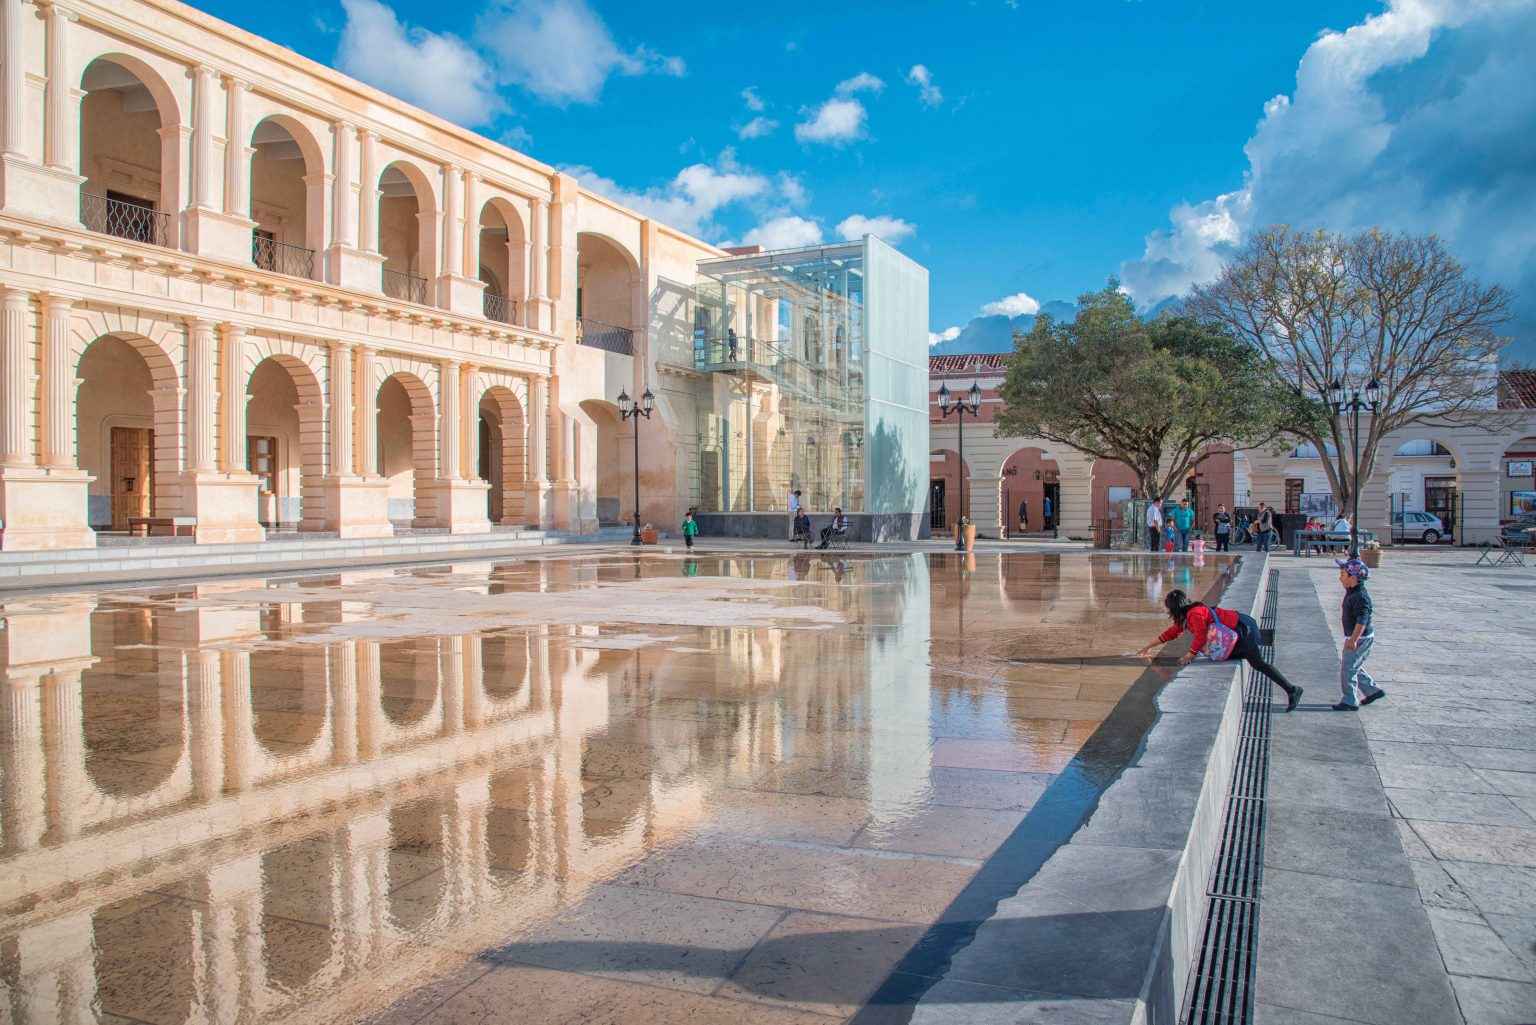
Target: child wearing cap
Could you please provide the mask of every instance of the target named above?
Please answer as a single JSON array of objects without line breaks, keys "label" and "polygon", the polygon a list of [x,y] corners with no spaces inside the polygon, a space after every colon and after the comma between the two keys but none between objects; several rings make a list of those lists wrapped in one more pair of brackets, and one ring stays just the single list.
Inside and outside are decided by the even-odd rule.
[{"label": "child wearing cap", "polygon": [[1336,560],[1341,585],[1346,589],[1342,609],[1345,638],[1341,662],[1341,678],[1342,700],[1331,707],[1336,711],[1355,711],[1362,705],[1367,705],[1385,696],[1385,691],[1376,686],[1374,680],[1363,668],[1373,644],[1372,602],[1364,584],[1369,574],[1369,568],[1357,557],[1344,560]]}]

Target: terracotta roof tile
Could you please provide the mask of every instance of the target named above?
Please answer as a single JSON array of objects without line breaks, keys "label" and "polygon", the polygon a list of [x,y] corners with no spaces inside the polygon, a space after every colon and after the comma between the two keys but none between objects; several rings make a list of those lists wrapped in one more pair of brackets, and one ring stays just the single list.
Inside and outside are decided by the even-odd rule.
[{"label": "terracotta roof tile", "polygon": [[1500,372],[1499,409],[1510,409],[1536,408],[1536,370],[1513,370]]},{"label": "terracotta roof tile", "polygon": [[930,375],[941,374],[967,373],[974,370],[993,371],[1005,371],[1009,354],[989,353],[980,354],[963,354],[930,356]]}]

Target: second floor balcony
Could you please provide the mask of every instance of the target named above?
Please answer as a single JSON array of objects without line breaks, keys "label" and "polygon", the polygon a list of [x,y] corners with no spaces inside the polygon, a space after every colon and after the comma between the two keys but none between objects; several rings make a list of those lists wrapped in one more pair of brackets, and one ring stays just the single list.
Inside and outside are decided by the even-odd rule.
[{"label": "second floor balcony", "polygon": [[306,279],[315,279],[315,252],[311,249],[278,241],[270,234],[258,230],[253,233],[252,244],[252,261],[259,269]]},{"label": "second floor balcony", "polygon": [[428,282],[426,278],[406,272],[385,268],[382,272],[382,285],[384,294],[391,298],[424,305],[428,304]]},{"label": "second floor balcony", "polygon": [[633,332],[630,328],[609,324],[582,316],[577,322],[577,343],[624,355],[633,355]]},{"label": "second floor balcony", "polygon": [[152,203],[137,198],[109,192],[105,195],[81,193],[81,222],[89,230],[140,243],[164,247],[170,243],[170,215],[155,209]]}]

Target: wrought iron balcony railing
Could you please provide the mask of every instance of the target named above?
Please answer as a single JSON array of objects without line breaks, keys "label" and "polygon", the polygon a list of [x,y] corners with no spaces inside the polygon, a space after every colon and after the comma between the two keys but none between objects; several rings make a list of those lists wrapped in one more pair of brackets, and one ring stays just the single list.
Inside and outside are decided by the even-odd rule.
[{"label": "wrought iron balcony railing", "polygon": [[633,355],[633,329],[608,324],[585,317],[578,319],[577,343],[624,355]]},{"label": "wrought iron balcony railing", "polygon": [[517,307],[516,300],[499,294],[486,291],[483,295],[483,309],[484,315],[487,319],[509,324],[516,324]]},{"label": "wrought iron balcony railing", "polygon": [[385,268],[382,273],[383,292],[389,297],[424,305],[428,304],[427,293],[427,278]]},{"label": "wrought iron balcony railing", "polygon": [[157,211],[147,204],[126,201],[88,193],[81,193],[81,221],[88,230],[150,245],[168,246],[170,234],[170,219],[168,214]]},{"label": "wrought iron balcony railing", "polygon": [[258,268],[276,273],[313,280],[315,251],[300,246],[281,242],[261,234],[252,234],[252,260]]}]

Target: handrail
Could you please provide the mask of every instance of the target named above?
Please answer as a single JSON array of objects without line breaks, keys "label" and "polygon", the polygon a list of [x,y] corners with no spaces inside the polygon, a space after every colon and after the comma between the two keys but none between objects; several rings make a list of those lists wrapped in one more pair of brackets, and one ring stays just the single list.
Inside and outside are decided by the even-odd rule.
[{"label": "handrail", "polygon": [[633,355],[633,333],[632,329],[609,324],[583,317],[578,319],[577,328],[577,343],[624,355]]},{"label": "handrail", "polygon": [[260,269],[307,279],[314,280],[314,251],[304,247],[279,241],[253,231],[252,242],[252,261]]},{"label": "handrail", "polygon": [[382,284],[384,294],[392,298],[427,305],[427,278],[405,272],[384,268],[382,272]]},{"label": "handrail", "polygon": [[500,294],[487,291],[483,293],[483,308],[484,316],[488,319],[509,324],[516,324],[517,305],[516,300]]},{"label": "handrail", "polygon": [[81,222],[87,230],[142,243],[164,247],[169,245],[170,216],[146,204],[126,202],[100,195],[81,192]]}]

